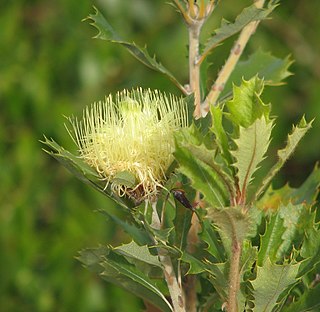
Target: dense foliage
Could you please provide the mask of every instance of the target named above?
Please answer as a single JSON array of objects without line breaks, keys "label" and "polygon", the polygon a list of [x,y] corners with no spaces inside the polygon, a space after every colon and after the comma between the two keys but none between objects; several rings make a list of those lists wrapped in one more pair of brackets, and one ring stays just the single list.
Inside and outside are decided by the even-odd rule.
[{"label": "dense foliage", "polygon": [[[89,211],[108,207],[115,214],[122,215],[104,197],[81,184],[39,150],[39,141],[44,133],[55,138],[66,147],[75,147],[65,134],[62,115],[70,115],[96,99],[101,99],[107,93],[126,87],[130,88],[135,86],[154,87],[178,93],[177,89],[159,75],[140,66],[117,47],[88,39],[94,33],[80,20],[92,10],[90,2],[66,1],[61,2],[39,1],[20,1],[1,3],[0,65],[1,69],[0,94],[1,109],[0,146],[2,169],[0,173],[1,187],[1,226],[0,233],[1,263],[0,306],[2,311],[122,311],[130,306],[134,312],[141,307],[141,303],[118,288],[112,288],[84,271],[73,257],[79,249],[112,240],[116,245],[126,235],[121,231],[116,231],[110,221],[107,227],[104,219]],[[264,92],[265,99],[274,103],[273,112],[279,116],[271,148],[279,148],[291,126],[305,112],[309,118],[319,115],[317,80],[320,72],[316,60],[318,20],[314,13],[320,8],[317,0],[306,5],[304,1],[283,4],[273,15],[278,17],[264,23],[246,51],[248,56],[260,46],[284,57],[291,50],[296,61],[292,69],[296,76],[289,78],[290,85]],[[163,1],[137,1],[135,5],[125,1],[101,3],[99,6],[116,25],[119,31],[143,45],[148,41],[151,52],[155,50],[173,72],[178,73],[179,79],[184,80],[187,74],[185,56],[186,35],[183,27],[177,23],[177,15],[171,7],[163,5]],[[289,160],[285,171],[276,184],[289,180],[296,188],[307,177],[319,157],[318,120],[300,146],[295,157]],[[240,10],[237,5],[226,3],[220,14],[232,20]],[[223,49],[215,54],[211,72],[217,71],[224,61]],[[272,208],[277,200],[271,190],[264,199]],[[282,188],[284,194],[300,193],[286,186]],[[211,32],[210,27],[218,27],[220,19],[207,26],[207,33]],[[314,184],[315,172],[307,182]],[[297,201],[294,205],[302,205],[297,194]],[[168,52],[168,40],[173,43]],[[303,286],[297,284],[297,294]],[[310,188],[308,184],[303,184],[302,189]],[[301,309],[297,304],[292,311]],[[289,48],[283,45],[284,40]]]}]

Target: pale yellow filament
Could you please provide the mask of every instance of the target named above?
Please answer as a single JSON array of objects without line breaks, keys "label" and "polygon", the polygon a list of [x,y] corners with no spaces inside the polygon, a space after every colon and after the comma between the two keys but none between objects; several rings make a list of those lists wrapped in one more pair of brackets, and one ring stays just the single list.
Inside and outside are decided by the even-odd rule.
[{"label": "pale yellow filament", "polygon": [[155,194],[159,188],[163,186],[166,179],[166,172],[173,160],[174,142],[174,131],[182,127],[186,127],[188,123],[187,108],[184,101],[171,95],[167,96],[157,91],[137,89],[130,92],[126,90],[117,94],[115,100],[110,96],[106,98],[104,102],[95,103],[84,111],[82,120],[71,119],[74,131],[73,137],[79,148],[81,157],[91,166],[95,168],[101,177],[111,184],[112,189],[120,195],[127,194],[127,187],[112,182],[113,178],[117,173],[126,171],[135,176],[137,183],[136,188],[142,186],[144,195],[147,197]]}]

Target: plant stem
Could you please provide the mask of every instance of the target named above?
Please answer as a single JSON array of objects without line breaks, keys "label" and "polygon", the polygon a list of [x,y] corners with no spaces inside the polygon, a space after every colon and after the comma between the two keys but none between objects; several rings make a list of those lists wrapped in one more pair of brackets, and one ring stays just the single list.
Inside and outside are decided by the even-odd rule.
[{"label": "plant stem", "polygon": [[[174,269],[171,259],[166,250],[162,248],[158,248],[158,253],[159,259],[162,265],[164,275],[168,288],[172,302],[174,312],[186,312],[185,305],[184,295],[182,290],[182,286],[178,282]],[[152,214],[152,227],[156,229],[161,229],[161,222],[156,207],[157,203],[156,201],[151,203],[152,209],[153,209]]]},{"label": "plant stem", "polygon": [[200,65],[198,61],[199,55],[199,40],[200,32],[203,22],[201,21],[194,21],[192,24],[188,25],[189,37],[189,80],[190,92],[194,94],[194,101],[195,99],[194,106],[195,104],[194,117],[197,118],[201,118],[201,108],[200,79]]},{"label": "plant stem", "polygon": [[[255,21],[248,24],[241,32],[237,41],[236,41],[224,66],[219,73],[219,74],[204,102],[203,102],[201,106],[201,110],[202,116],[205,116],[208,112],[210,108],[210,105],[216,105],[219,97],[224,88],[224,87],[235,67],[246,45],[250,38],[254,33],[260,21]],[[256,0],[255,4],[257,8],[262,8],[264,4],[265,0]]]},{"label": "plant stem", "polygon": [[238,312],[237,303],[237,296],[240,286],[240,267],[241,247],[241,243],[236,239],[234,239],[232,243],[232,253],[230,265],[229,280],[229,289],[228,296],[227,311],[230,312]]}]

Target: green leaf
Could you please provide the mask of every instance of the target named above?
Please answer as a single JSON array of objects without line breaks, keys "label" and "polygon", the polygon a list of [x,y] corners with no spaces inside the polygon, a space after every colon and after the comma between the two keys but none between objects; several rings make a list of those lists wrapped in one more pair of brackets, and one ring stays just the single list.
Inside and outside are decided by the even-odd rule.
[{"label": "green leaf", "polygon": [[286,184],[282,188],[278,189],[273,189],[272,185],[270,185],[266,192],[263,195],[256,203],[257,207],[263,210],[277,210],[280,204],[286,205],[290,203],[297,205],[304,203],[307,205],[311,205],[315,202],[317,197],[319,193],[320,181],[320,169],[317,163],[314,169],[302,185],[298,188],[293,188]]},{"label": "green leaf", "polygon": [[246,128],[253,124],[255,120],[264,116],[269,122],[269,115],[271,106],[263,103],[260,97],[264,87],[264,82],[256,76],[248,81],[243,79],[241,84],[239,87],[235,85],[233,87],[233,99],[226,103],[229,113],[228,117],[231,119],[234,124]]},{"label": "green leaf", "polygon": [[93,26],[98,29],[98,34],[93,38],[96,38],[119,44],[128,50],[128,52],[132,55],[142,63],[148,67],[163,74],[169,78],[177,87],[185,93],[185,89],[184,88],[173,75],[170,71],[165,68],[161,63],[157,62],[156,57],[151,57],[146,48],[142,48],[133,43],[128,42],[122,39],[113,29],[104,16],[100,13],[98,9],[94,7],[95,11],[95,14],[90,14],[87,20],[92,20],[93,22],[89,23]]},{"label": "green leaf", "polygon": [[241,243],[247,237],[251,234],[252,228],[252,222],[249,215],[243,213],[239,207],[237,208],[228,207],[220,210],[219,209],[209,208],[207,210],[207,218],[214,223],[214,224],[219,230],[223,245],[225,246],[225,250],[231,255],[231,241],[237,241]]},{"label": "green leaf", "polygon": [[106,216],[116,223],[119,226],[136,242],[140,245],[152,244],[152,240],[150,237],[149,233],[143,228],[138,227],[137,225],[128,223],[129,222],[124,221],[117,217],[111,214],[107,211],[103,209],[98,209],[97,211],[105,216]]},{"label": "green leaf", "polygon": [[219,174],[208,165],[199,159],[195,157],[191,151],[188,148],[184,147],[176,140],[176,149],[174,155],[180,165],[179,171],[189,177],[195,189],[201,192],[204,196],[207,201],[214,207],[223,207],[227,201],[228,197],[227,192],[225,185],[221,180]]},{"label": "green leaf", "polygon": [[45,141],[40,141],[45,145],[50,148],[51,151],[43,150],[51,156],[57,159],[58,161],[63,162],[64,166],[81,180],[85,182],[89,180],[94,180],[99,181],[99,176],[97,172],[80,158],[74,155],[59,145],[53,140],[49,140],[49,139],[45,137]]},{"label": "green leaf", "polygon": [[266,229],[264,235],[260,239],[260,246],[258,254],[258,262],[257,262],[259,266],[263,266],[265,262],[269,259],[274,262],[278,260],[276,256],[279,249],[283,241],[281,236],[285,233],[286,229],[284,225],[284,221],[278,212],[271,217],[269,221],[266,225]]},{"label": "green leaf", "polygon": [[295,189],[291,188],[288,184],[285,184],[282,188],[278,189],[273,189],[272,185],[270,185],[266,192],[263,195],[256,203],[257,208],[267,211],[267,210],[272,211],[277,211],[281,204],[285,205],[292,201],[292,203],[296,203],[293,198],[292,195],[295,190]]},{"label": "green leaf", "polygon": [[199,274],[204,272],[209,273],[208,279],[214,287],[219,294],[221,298],[225,299],[227,295],[228,277],[226,273],[225,267],[225,263],[211,263],[208,261],[205,262],[200,260],[186,252],[183,252],[180,259],[185,263],[189,264],[189,269],[187,274]]},{"label": "green leaf", "polygon": [[212,49],[221,44],[221,42],[233,35],[239,32],[247,25],[251,22],[266,19],[275,8],[275,5],[271,5],[264,9],[258,9],[253,3],[252,5],[244,9],[237,17],[234,23],[230,23],[225,20],[222,21],[220,28],[215,30],[215,34],[208,40],[204,47],[201,58],[203,59],[209,54]]},{"label": "green leaf", "polygon": [[300,187],[295,189],[292,189],[292,193],[290,196],[291,200],[296,204],[300,203],[304,203],[308,205],[312,205],[315,202],[320,190],[319,191],[320,183],[320,169],[317,163],[316,166],[308,177]]},{"label": "green leaf", "polygon": [[178,249],[184,250],[186,247],[187,243],[187,239],[190,228],[191,227],[192,211],[188,209],[181,204],[175,199],[176,207],[176,213],[174,221],[175,236],[176,246],[180,248]]},{"label": "green leaf", "polygon": [[288,307],[284,307],[283,312],[298,312],[296,311],[303,312],[315,312],[320,310],[320,303],[319,299],[320,289],[320,285],[319,283],[316,287],[309,289],[306,290],[298,300],[298,301],[291,303]]},{"label": "green leaf", "polygon": [[124,171],[116,173],[112,180],[112,182],[120,185],[126,185],[124,186],[131,188],[138,184],[137,183],[135,176],[131,173],[127,171]]},{"label": "green leaf", "polygon": [[[320,233],[319,224],[315,224],[315,220],[310,224],[304,224],[305,232],[305,237],[300,251],[302,257],[306,258],[306,260],[302,262],[299,273],[299,278],[305,275],[315,269],[316,265],[320,263]],[[315,213],[313,214],[314,218],[315,218]]]},{"label": "green leaf", "polygon": [[252,292],[252,286],[249,279],[253,274],[253,269],[255,265],[257,257],[257,247],[253,246],[252,245],[250,240],[244,240],[242,245],[242,249],[240,263],[240,274],[239,278],[240,282],[240,291],[238,294],[237,299],[239,310],[244,311],[252,311],[249,309],[247,310],[243,307],[249,307],[253,299]]},{"label": "green leaf", "polygon": [[215,136],[216,142],[223,156],[227,162],[228,165],[231,165],[233,162],[233,158],[230,152],[230,149],[228,137],[225,131],[222,123],[223,117],[223,110],[218,106],[211,105],[211,110],[210,108],[212,119],[212,126],[210,130],[215,134]]},{"label": "green leaf", "polygon": [[[193,164],[202,167],[210,168],[210,173],[216,177],[213,185],[215,185],[223,192],[223,196],[231,198],[235,192],[233,179],[231,176],[230,171],[220,158],[215,158],[217,155],[215,147],[213,144],[214,140],[212,134],[204,136],[196,126],[193,124],[188,128],[175,134],[176,150],[176,158],[181,165],[184,164],[190,168],[180,168],[182,173],[187,174],[184,170],[193,170]],[[187,162],[185,158],[187,155],[193,158],[193,162]],[[229,194],[225,194],[226,189]]]},{"label": "green leaf", "polygon": [[202,225],[202,232],[198,234],[202,241],[203,241],[207,244],[207,248],[206,249],[213,257],[217,259],[218,262],[224,262],[226,259],[225,254],[221,240],[218,233],[216,231],[212,225],[209,221],[210,220],[204,220],[203,224]]},{"label": "green leaf", "polygon": [[43,150],[48,154],[56,159],[74,175],[83,182],[97,190],[106,196],[114,201],[122,207],[127,211],[134,206],[133,202],[128,199],[123,197],[121,198],[111,191],[110,187],[106,187],[106,183],[102,180],[94,169],[93,169],[79,157],[74,155],[57,144],[54,140],[50,140],[45,137],[45,141],[42,141],[43,144],[47,146],[51,150]]},{"label": "green leaf", "polygon": [[288,291],[293,284],[297,281],[296,277],[299,269],[300,263],[291,263],[287,264],[279,265],[272,263],[268,257],[262,267],[258,265],[257,270],[256,279],[253,281],[251,283],[254,289],[253,292],[255,308],[255,311],[271,312],[276,305],[279,297],[284,291]]},{"label": "green leaf", "polygon": [[232,155],[235,157],[236,161],[234,165],[237,169],[237,175],[239,182],[239,188],[242,196],[245,196],[246,190],[252,179],[254,172],[259,168],[258,166],[263,159],[269,145],[272,128],[272,122],[266,120],[264,116],[260,119],[257,119],[252,125],[247,128],[240,127],[240,131],[239,138],[235,140],[237,147],[236,151],[232,151]]},{"label": "green leaf", "polygon": [[243,276],[247,273],[251,273],[253,267],[255,262],[256,262],[257,256],[258,251],[256,246],[252,246],[252,242],[248,240],[244,240],[243,244],[242,249],[240,264],[240,276],[243,278],[240,280],[244,280]]},{"label": "green leaf", "polygon": [[[266,229],[264,235],[261,237],[260,248],[258,255],[258,265],[262,265],[267,258],[274,262],[283,262],[285,258],[291,254],[293,247],[300,248],[305,236],[308,237],[309,235],[305,235],[305,231],[310,227],[312,228],[314,221],[314,213],[311,212],[309,207],[303,204],[293,205],[291,202],[286,205],[280,205],[276,212],[271,216],[269,221],[266,225]],[[302,253],[301,256],[305,257]]]},{"label": "green leaf", "polygon": [[143,299],[148,301],[159,308],[164,311],[173,311],[169,302],[157,287],[155,283],[145,275],[140,272],[130,265],[125,265],[122,263],[120,264],[115,261],[109,261],[107,260],[102,263],[104,270],[101,274],[102,278],[110,282],[122,287],[137,296]]},{"label": "green leaf", "polygon": [[157,256],[152,255],[149,251],[149,249],[147,245],[141,246],[137,245],[134,241],[129,242],[131,243],[121,245],[114,248],[113,247],[113,251],[122,255],[126,257],[132,258],[151,265],[161,267],[161,264]]},{"label": "green leaf", "polygon": [[260,187],[256,193],[255,198],[259,197],[275,176],[282,167],[292,154],[300,141],[306,133],[311,127],[313,120],[311,122],[307,123],[304,117],[303,117],[297,126],[294,126],[292,132],[288,136],[288,140],[286,146],[278,151],[278,160],[274,166],[270,170],[267,174]]},{"label": "green leaf", "polygon": [[263,79],[265,85],[277,86],[282,84],[284,79],[293,74],[287,69],[292,65],[293,61],[290,56],[285,57],[287,58],[281,59],[276,57],[267,52],[265,52],[258,48],[246,61],[239,61],[236,66],[226,84],[221,94],[221,98],[225,97],[232,92],[232,84],[238,85],[241,83],[242,79],[249,80],[257,75],[261,79]]},{"label": "green leaf", "polygon": [[182,261],[189,264],[189,269],[186,274],[197,274],[208,271],[209,270],[208,265],[204,263],[190,254],[186,252],[183,252],[180,258]]},{"label": "green leaf", "polygon": [[200,91],[201,99],[204,99],[206,95],[208,88],[207,83],[208,85],[208,72],[210,65],[206,58],[202,63],[200,67]]},{"label": "green leaf", "polygon": [[102,258],[108,256],[110,251],[109,247],[103,246],[99,246],[98,248],[86,249],[82,250],[79,252],[79,256],[75,258],[81,262],[92,272],[100,274],[103,270],[102,266],[100,265],[101,261]]},{"label": "green leaf", "polygon": [[[224,263],[214,263],[210,264],[210,271],[215,273],[208,276],[208,279],[213,286],[216,291],[219,295],[221,299],[222,302],[225,302],[227,300],[228,288],[228,281],[229,279],[227,267],[229,267]],[[219,308],[218,311],[222,311]]]},{"label": "green leaf", "polygon": [[287,145],[285,148],[278,151],[278,155],[280,160],[285,161],[288,159],[297,146],[300,140],[311,127],[313,120],[310,122],[308,124],[303,116],[298,125],[293,127],[292,133],[288,135],[288,140]]},{"label": "green leaf", "polygon": [[308,208],[304,204],[296,205],[290,203],[287,205],[279,207],[278,213],[284,221],[283,224],[286,229],[281,238],[283,241],[279,248],[276,255],[277,259],[280,259],[284,257],[292,247],[294,243],[300,247],[300,243],[297,242],[298,239],[302,240],[300,233],[304,234],[304,230],[303,226],[307,223],[308,225],[310,218],[313,222],[313,215],[309,213]]},{"label": "green leaf", "polygon": [[99,248],[82,250],[78,258],[88,269],[98,273],[105,280],[121,287],[141,298],[148,301],[162,310],[168,312],[173,311],[171,305],[163,294],[152,280],[146,275],[139,271],[132,265],[125,261],[123,257],[112,253],[107,247],[101,247]]},{"label": "green leaf", "polygon": [[155,240],[162,243],[165,247],[169,241],[169,238],[170,234],[174,229],[174,227],[171,227],[163,229],[156,229],[151,226],[147,222],[144,223],[145,226],[152,235]]}]

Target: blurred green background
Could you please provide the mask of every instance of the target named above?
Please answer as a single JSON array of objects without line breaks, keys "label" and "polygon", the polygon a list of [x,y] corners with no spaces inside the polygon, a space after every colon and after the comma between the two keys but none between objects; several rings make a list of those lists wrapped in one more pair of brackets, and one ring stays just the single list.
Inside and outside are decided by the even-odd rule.
[{"label": "blurred green background", "polygon": [[[146,42],[151,53],[157,52],[158,57],[182,82],[187,80],[187,36],[184,24],[174,9],[163,0],[103,0],[94,2],[73,0],[17,0],[0,2],[0,227],[0,311],[8,312],[51,311],[139,311],[144,308],[140,301],[118,288],[112,287],[84,269],[75,257],[79,249],[105,243],[116,244],[129,239],[94,210],[101,208],[116,209],[104,197],[82,184],[55,161],[43,152],[39,141],[44,135],[52,137],[64,147],[74,149],[73,143],[65,131],[63,115],[79,114],[85,105],[103,98],[105,94],[126,88],[141,86],[179,93],[165,78],[140,64],[120,47],[90,38],[97,32],[86,22],[80,21],[93,11],[92,4],[96,5],[124,38],[130,39],[143,46]],[[320,1],[284,1],[273,15],[273,19],[263,22],[244,53],[249,54],[261,47],[279,57],[284,57],[290,53],[296,61],[291,69],[294,73],[284,86],[268,89],[264,96],[265,100],[273,103],[274,114],[279,116],[272,147],[281,147],[293,122],[297,122],[304,112],[308,119],[320,116],[320,66],[319,57]],[[295,155],[287,164],[275,184],[280,186],[286,181],[295,186],[305,179],[320,156],[319,117],[312,130],[303,141]],[[204,37],[212,32],[213,28],[219,24],[222,15],[231,20],[241,11],[240,1],[224,0],[204,31]],[[223,63],[228,50],[232,44],[232,39],[212,54],[210,59],[213,64],[210,71],[214,75]],[[245,6],[250,1],[242,1],[241,6]]]}]

